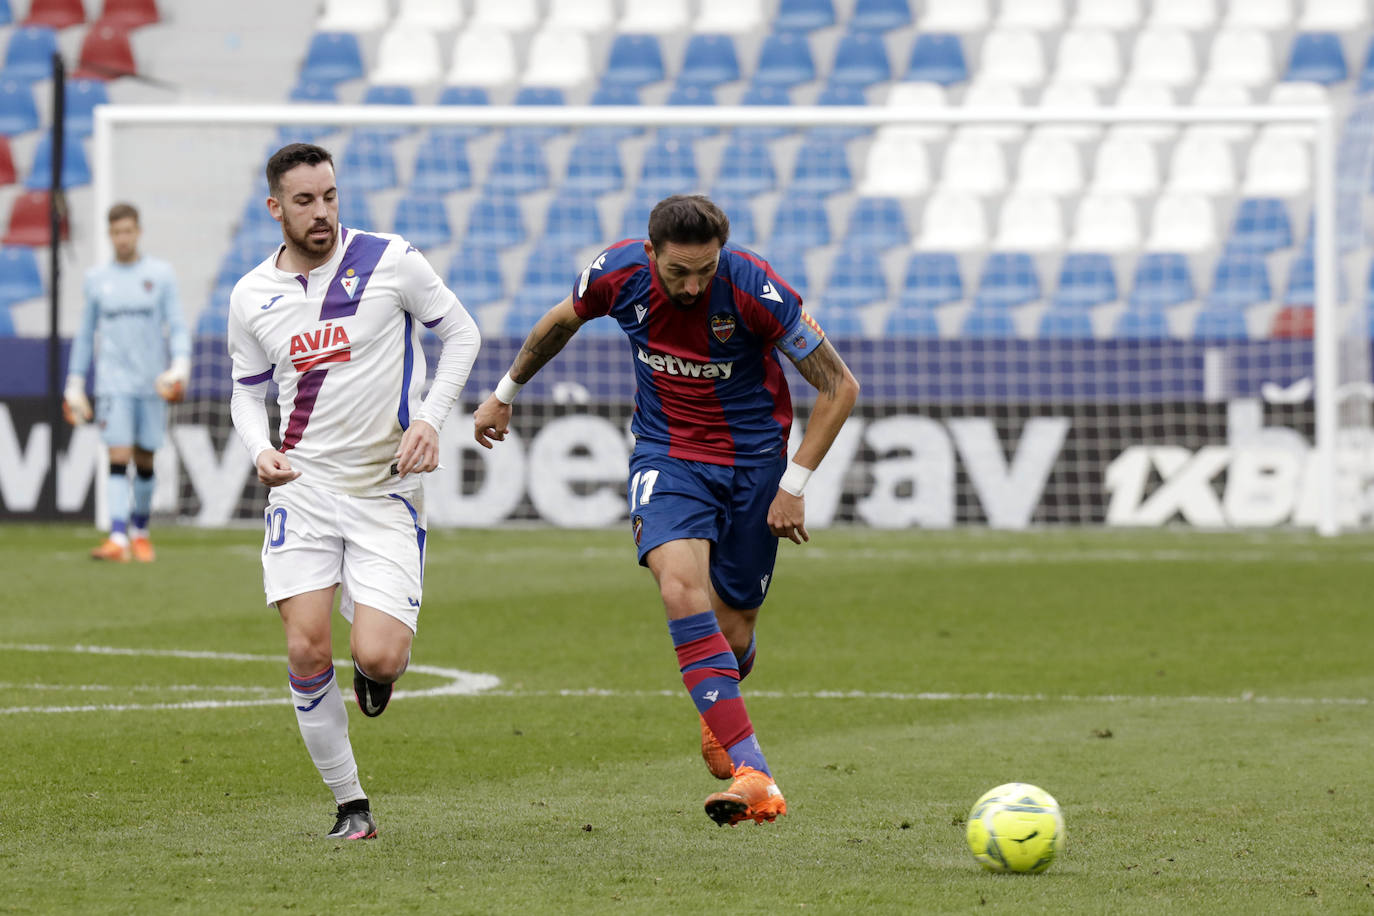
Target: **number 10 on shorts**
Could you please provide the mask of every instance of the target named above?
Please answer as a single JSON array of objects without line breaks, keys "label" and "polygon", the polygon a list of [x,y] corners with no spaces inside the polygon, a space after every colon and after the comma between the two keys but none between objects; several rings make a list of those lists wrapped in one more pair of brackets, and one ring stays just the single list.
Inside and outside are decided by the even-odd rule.
[{"label": "number 10 on shorts", "polygon": [[266,515],[266,539],[264,553],[269,549],[280,547],[284,543],[286,536],[287,511],[284,507],[278,506],[269,509]]}]

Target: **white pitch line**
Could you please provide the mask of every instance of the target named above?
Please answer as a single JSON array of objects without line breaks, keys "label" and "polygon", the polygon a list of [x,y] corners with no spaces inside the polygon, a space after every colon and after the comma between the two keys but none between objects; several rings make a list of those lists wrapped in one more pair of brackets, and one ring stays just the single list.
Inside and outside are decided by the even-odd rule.
[{"label": "white pitch line", "polygon": [[[1370,707],[1374,700],[1363,697],[1289,697],[1256,695],[1251,692],[1228,696],[1186,695],[1181,696],[1101,694],[1097,695],[922,691],[916,692],[840,690],[790,691],[748,690],[748,698],[774,700],[866,700],[912,702],[968,702],[1172,705],[1176,704]],[[434,666],[412,664],[408,671],[446,679],[444,683],[428,688],[394,691],[394,699],[454,696],[517,698],[682,698],[681,690],[615,690],[599,688],[548,690],[499,690],[500,679],[494,675]],[[255,707],[290,704],[290,696],[280,695],[250,699],[190,700],[180,702],[0,707],[0,715],[81,712],[114,712],[148,710],[187,710]],[[167,657],[285,664],[285,657],[199,650],[142,649],[78,645],[65,647],[43,645],[0,643],[0,652],[9,651]],[[268,693],[279,689],[262,686],[173,685],[67,685],[0,684],[10,690],[115,692],[120,691],[216,691]],[[348,666],[349,660],[336,660],[337,665]]]}]

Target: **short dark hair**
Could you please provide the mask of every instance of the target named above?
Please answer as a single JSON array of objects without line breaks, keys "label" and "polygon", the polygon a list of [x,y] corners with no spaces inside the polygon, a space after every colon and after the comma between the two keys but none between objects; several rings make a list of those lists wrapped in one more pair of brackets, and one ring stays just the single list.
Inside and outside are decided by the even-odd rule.
[{"label": "short dark hair", "polygon": [[299,165],[316,165],[327,162],[333,168],[333,158],[329,151],[317,145],[305,143],[291,143],[277,150],[269,159],[266,166],[266,176],[270,193],[275,197],[280,191],[281,177],[287,172]]},{"label": "short dark hair", "polygon": [[684,244],[700,244],[715,240],[723,247],[729,239],[729,218],[717,205],[704,195],[694,194],[690,195],[673,195],[662,200],[652,209],[648,223],[648,233],[651,244],[657,248],[668,242]]},{"label": "short dark hair", "polygon": [[140,223],[139,212],[136,207],[126,202],[119,202],[110,207],[107,217],[108,223],[112,224],[120,220],[127,219],[133,219],[136,225]]}]

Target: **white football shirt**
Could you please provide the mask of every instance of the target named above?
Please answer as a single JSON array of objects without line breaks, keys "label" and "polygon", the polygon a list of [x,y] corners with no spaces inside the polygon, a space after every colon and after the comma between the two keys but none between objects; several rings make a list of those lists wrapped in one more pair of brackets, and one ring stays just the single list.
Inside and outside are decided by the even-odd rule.
[{"label": "white football shirt", "polygon": [[423,418],[420,393],[426,377],[426,363],[420,344],[421,325],[435,326],[458,302],[421,253],[401,237],[344,228],[332,259],[303,276],[284,271],[275,266],[280,248],[238,282],[231,295],[227,337],[234,381],[241,385],[277,384],[280,413],[279,446],[306,484],[369,497],[395,491],[399,484],[392,472],[395,453],[412,418]]}]

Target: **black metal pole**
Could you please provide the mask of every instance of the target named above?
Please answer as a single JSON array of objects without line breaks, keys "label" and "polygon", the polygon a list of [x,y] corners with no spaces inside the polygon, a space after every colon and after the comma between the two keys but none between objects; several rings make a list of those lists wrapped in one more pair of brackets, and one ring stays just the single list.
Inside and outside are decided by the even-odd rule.
[{"label": "black metal pole", "polygon": [[51,427],[47,494],[51,497],[44,509],[54,517],[58,515],[57,478],[60,434],[64,432],[64,421],[62,415],[62,368],[60,364],[60,338],[59,317],[60,295],[60,252],[61,228],[65,207],[62,194],[65,99],[65,69],[61,56],[55,52],[52,58],[53,90],[53,119],[51,127],[51,176],[49,210],[50,229],[49,252],[49,331],[47,360],[49,393],[51,402],[50,419]]}]

